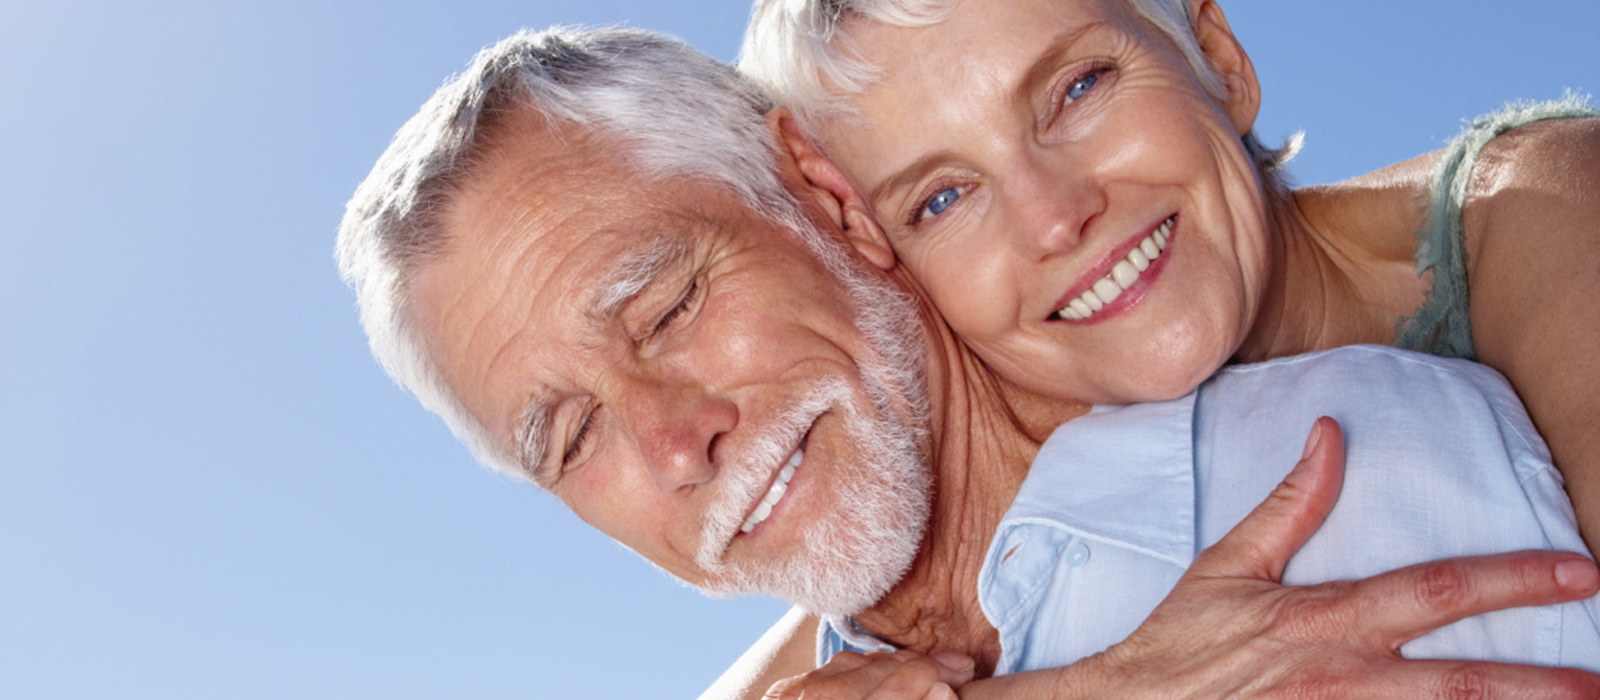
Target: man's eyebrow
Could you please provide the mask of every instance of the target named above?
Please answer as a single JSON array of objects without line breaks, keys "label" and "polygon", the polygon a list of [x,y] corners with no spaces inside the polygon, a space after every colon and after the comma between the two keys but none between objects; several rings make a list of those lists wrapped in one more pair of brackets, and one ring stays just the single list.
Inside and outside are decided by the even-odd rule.
[{"label": "man's eyebrow", "polygon": [[548,393],[543,393],[530,400],[520,414],[514,438],[519,450],[518,456],[524,471],[540,486],[548,488],[547,480],[543,478],[540,470],[545,461],[554,406],[554,398]]},{"label": "man's eyebrow", "polygon": [[621,256],[600,274],[596,294],[587,314],[595,321],[614,317],[626,302],[635,297],[673,265],[690,255],[690,247],[681,237],[673,236],[654,237],[640,248]]}]

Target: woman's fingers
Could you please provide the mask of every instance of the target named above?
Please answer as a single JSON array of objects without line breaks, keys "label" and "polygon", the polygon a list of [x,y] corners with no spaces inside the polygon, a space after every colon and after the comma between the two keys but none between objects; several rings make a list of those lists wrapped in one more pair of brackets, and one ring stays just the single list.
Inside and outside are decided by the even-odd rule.
[{"label": "woman's fingers", "polygon": [[1312,426],[1302,458],[1290,473],[1270,495],[1224,537],[1197,557],[1186,575],[1192,577],[1253,578],[1277,583],[1287,562],[1320,526],[1337,501],[1343,480],[1344,466],[1344,442],[1341,428],[1334,419],[1323,416]]},{"label": "woman's fingers", "polygon": [[1288,674],[1278,683],[1250,694],[1261,698],[1319,698],[1448,700],[1592,700],[1600,697],[1600,677],[1580,670],[1470,661],[1398,660],[1383,664],[1350,666],[1342,673],[1327,673],[1326,669]]},{"label": "woman's fingers", "polygon": [[1592,597],[1600,588],[1600,572],[1591,560],[1576,553],[1533,550],[1422,563],[1355,582],[1349,606],[1351,613],[1366,618],[1369,631],[1378,636],[1381,643],[1395,648],[1435,629],[1464,618],[1506,608],[1557,604]]}]

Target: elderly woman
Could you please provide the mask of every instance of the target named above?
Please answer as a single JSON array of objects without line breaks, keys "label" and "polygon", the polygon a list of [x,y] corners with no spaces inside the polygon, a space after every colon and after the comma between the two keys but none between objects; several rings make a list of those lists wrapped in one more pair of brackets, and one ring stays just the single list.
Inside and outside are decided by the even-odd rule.
[{"label": "elderly woman", "polygon": [[831,189],[846,210],[858,248],[884,268],[901,265],[919,279],[951,325],[995,369],[1026,389],[1057,397],[1115,403],[1168,399],[1190,391],[1225,362],[1251,362],[1354,343],[1379,343],[1481,361],[1503,372],[1516,387],[1562,468],[1587,541],[1600,543],[1600,433],[1597,429],[1600,332],[1600,250],[1594,246],[1600,212],[1600,119],[1579,101],[1518,107],[1481,119],[1451,146],[1337,185],[1289,190],[1281,171],[1295,147],[1265,148],[1251,130],[1261,101],[1256,72],[1212,0],[773,0],[758,3],[740,64],[794,111],[788,141],[812,181]]},{"label": "elderly woman", "polygon": [[1501,371],[1515,385],[1563,471],[1587,541],[1600,543],[1600,434],[1592,417],[1600,413],[1600,318],[1600,224],[1600,120],[1580,101],[1521,106],[1480,120],[1452,146],[1337,185],[1289,190],[1281,169],[1295,147],[1264,147],[1252,131],[1261,96],[1252,64],[1213,0],[820,0],[757,3],[740,67],[769,86],[796,116],[792,147],[810,155],[810,173],[858,213],[858,245],[883,266],[903,265],[923,284],[951,325],[994,368],[1026,389],[1061,398],[1117,403],[1168,399],[1189,392],[1225,362],[1251,362],[1354,343],[1382,343],[1483,362]]}]

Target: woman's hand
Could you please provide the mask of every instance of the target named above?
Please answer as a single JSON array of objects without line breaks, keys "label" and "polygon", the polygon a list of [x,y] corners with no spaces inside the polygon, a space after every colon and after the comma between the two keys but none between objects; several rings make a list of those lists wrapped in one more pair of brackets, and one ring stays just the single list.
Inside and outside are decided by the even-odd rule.
[{"label": "woman's hand", "polygon": [[[789,700],[925,700],[946,684],[964,700],[1071,698],[1437,698],[1507,698],[1549,700],[1600,699],[1600,676],[1578,670],[1466,661],[1406,660],[1397,654],[1401,644],[1462,618],[1504,608],[1555,604],[1587,598],[1600,591],[1600,573],[1588,559],[1567,552],[1535,551],[1446,560],[1409,567],[1362,580],[1290,587],[1277,584],[1286,562],[1318,528],[1337,499],[1343,476],[1343,436],[1336,422],[1323,417],[1314,428],[1303,459],[1271,496],[1221,540],[1201,554],[1164,602],[1127,640],[1070,666],[965,683],[944,663],[907,652],[869,657],[850,655],[815,672],[783,681],[765,696]],[[789,642],[810,645],[812,635],[788,636]]]},{"label": "woman's hand", "polygon": [[1065,668],[1002,677],[968,684],[959,695],[965,700],[1043,698],[1532,698],[1551,699],[1600,698],[1600,677],[1583,671],[1482,662],[1405,660],[1397,653],[1402,644],[1461,618],[1509,607],[1552,604],[1587,598],[1600,589],[1600,575],[1591,561],[1572,553],[1535,551],[1431,562],[1356,581],[1289,587],[1277,583],[1288,560],[1318,528],[1336,500],[1343,476],[1343,438],[1336,421],[1322,417],[1314,428],[1304,458],[1270,497],[1221,540],[1201,554],[1168,597],[1132,636],[1100,654]]}]

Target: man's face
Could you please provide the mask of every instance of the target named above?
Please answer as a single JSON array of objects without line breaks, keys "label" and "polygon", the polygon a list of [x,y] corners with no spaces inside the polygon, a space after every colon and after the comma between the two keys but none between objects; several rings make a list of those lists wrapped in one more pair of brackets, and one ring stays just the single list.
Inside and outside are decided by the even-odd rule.
[{"label": "man's face", "polygon": [[822,612],[854,612],[874,602],[896,582],[917,552],[926,515],[925,418],[916,414],[920,352],[895,353],[867,339],[878,334],[906,336],[906,328],[862,328],[870,319],[800,237],[756,216],[719,188],[697,181],[643,182],[589,140],[569,129],[559,133],[524,117],[502,144],[445,213],[450,249],[417,273],[413,285],[414,311],[432,356],[457,397],[509,452],[522,455],[531,476],[585,520],[678,577],[713,593],[767,592]]}]

